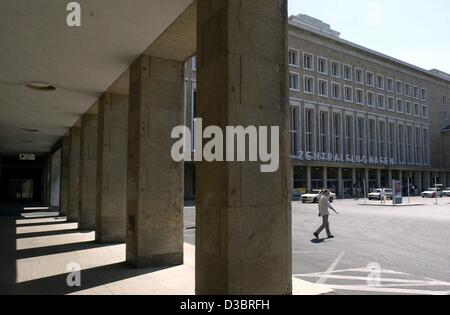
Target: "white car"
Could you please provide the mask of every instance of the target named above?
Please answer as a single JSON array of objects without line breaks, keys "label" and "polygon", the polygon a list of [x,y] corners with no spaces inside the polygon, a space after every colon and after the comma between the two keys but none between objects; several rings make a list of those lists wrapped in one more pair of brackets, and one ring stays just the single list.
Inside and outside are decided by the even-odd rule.
[{"label": "white car", "polygon": [[448,189],[447,187],[444,191],[443,189],[443,195],[447,197],[450,197],[450,187]]},{"label": "white car", "polygon": [[[301,201],[304,203],[318,203],[321,196],[321,190],[313,190],[312,192],[307,194],[303,194],[301,197]],[[336,195],[335,193],[331,193],[329,200],[331,203],[336,199]]]},{"label": "white car", "polygon": [[421,193],[422,198],[434,198],[439,197],[439,198],[443,196],[443,192],[441,189],[437,188],[429,188],[423,192],[422,191],[422,195]]},{"label": "white car", "polygon": [[[376,190],[368,194],[368,199],[371,200],[375,199],[376,200],[381,200],[381,197],[380,197],[382,189],[376,189]],[[393,195],[393,190],[391,189],[384,189],[385,193],[386,200],[387,199],[391,199],[392,201]]]}]

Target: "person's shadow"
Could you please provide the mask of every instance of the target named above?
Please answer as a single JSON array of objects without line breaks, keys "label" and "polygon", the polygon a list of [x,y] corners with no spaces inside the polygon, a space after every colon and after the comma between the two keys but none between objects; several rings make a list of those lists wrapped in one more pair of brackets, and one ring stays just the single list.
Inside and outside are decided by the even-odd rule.
[{"label": "person's shadow", "polygon": [[312,239],[311,242],[315,244],[319,244],[323,243],[328,240],[330,239],[326,238],[314,238],[316,239]]}]

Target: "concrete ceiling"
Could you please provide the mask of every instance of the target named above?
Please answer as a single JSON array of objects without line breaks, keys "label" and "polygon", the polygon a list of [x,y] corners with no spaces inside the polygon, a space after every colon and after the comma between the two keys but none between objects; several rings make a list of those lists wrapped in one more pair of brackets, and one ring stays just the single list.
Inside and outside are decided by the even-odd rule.
[{"label": "concrete ceiling", "polygon": [[[192,4],[193,0],[80,0],[82,12],[82,26],[78,28],[69,28],[66,23],[66,4],[70,1],[54,0],[1,0],[0,8],[0,154],[7,155],[22,153],[46,153],[91,106],[103,92],[116,82],[118,91],[126,92],[127,68],[140,54],[147,50],[169,25]],[[53,92],[44,92],[32,90],[24,87],[23,82],[52,82],[58,89]],[[37,129],[37,132],[24,131],[23,129]],[[192,13],[185,18],[192,21]],[[178,36],[172,32],[171,37]]]}]

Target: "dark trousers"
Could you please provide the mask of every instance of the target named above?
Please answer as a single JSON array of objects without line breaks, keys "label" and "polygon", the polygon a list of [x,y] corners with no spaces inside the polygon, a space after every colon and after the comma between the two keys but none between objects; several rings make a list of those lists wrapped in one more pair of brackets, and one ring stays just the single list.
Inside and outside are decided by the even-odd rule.
[{"label": "dark trousers", "polygon": [[322,216],[323,222],[323,223],[316,232],[317,236],[318,235],[325,229],[328,236],[332,235],[329,227],[329,216],[327,215],[324,216]]}]

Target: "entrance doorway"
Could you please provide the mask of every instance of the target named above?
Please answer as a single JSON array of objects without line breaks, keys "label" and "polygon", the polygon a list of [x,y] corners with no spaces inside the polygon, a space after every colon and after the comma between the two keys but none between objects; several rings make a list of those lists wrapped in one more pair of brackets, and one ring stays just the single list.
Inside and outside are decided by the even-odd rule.
[{"label": "entrance doorway", "polygon": [[33,199],[34,191],[34,184],[33,179],[12,179],[11,178],[9,188],[10,186],[9,198],[10,200],[17,201],[24,201]]}]

